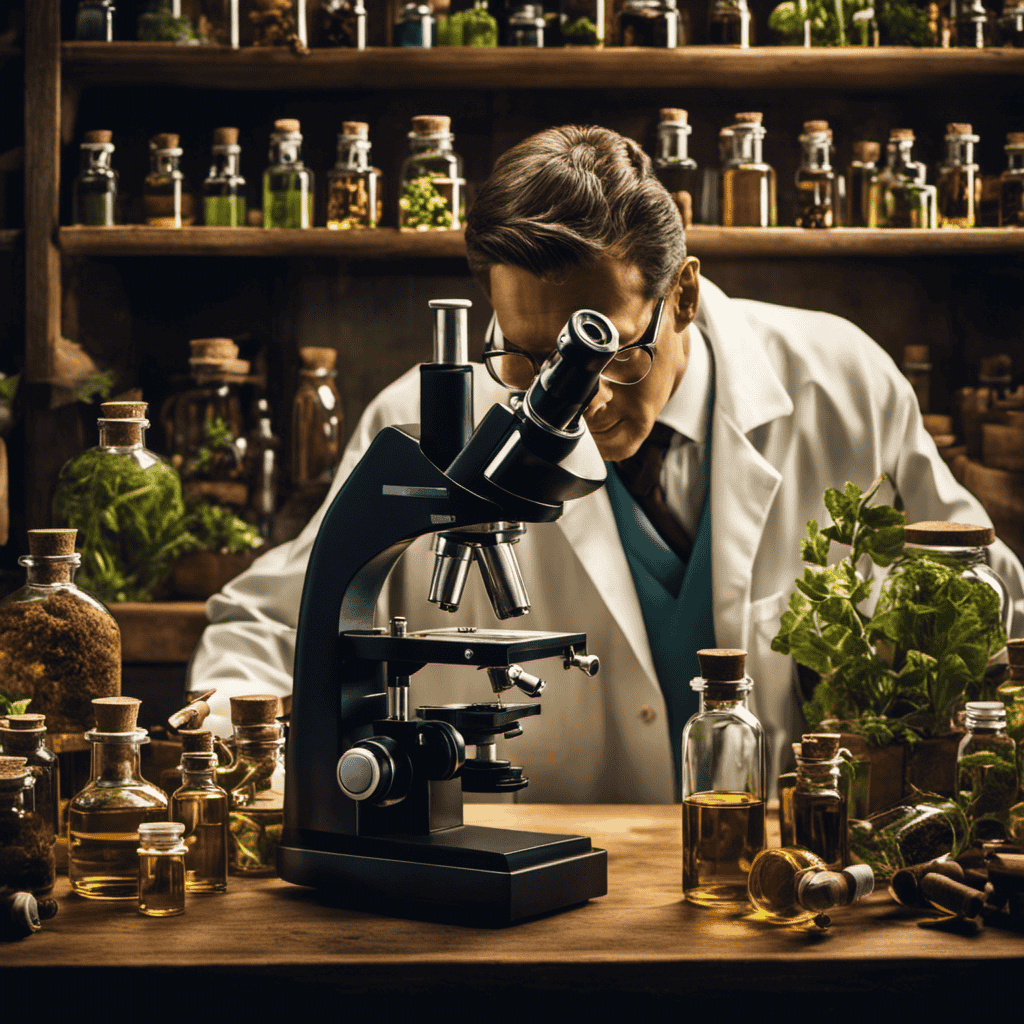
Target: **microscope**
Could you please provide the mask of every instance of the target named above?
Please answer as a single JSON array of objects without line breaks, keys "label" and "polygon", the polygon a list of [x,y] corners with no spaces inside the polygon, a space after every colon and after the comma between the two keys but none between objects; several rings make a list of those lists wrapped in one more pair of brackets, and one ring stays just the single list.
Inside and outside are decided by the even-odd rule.
[{"label": "microscope", "polygon": [[[560,517],[564,501],[587,495],[602,486],[607,471],[581,416],[596,392],[600,375],[618,349],[618,332],[607,318],[589,309],[574,312],[557,339],[557,348],[527,389],[492,407],[474,429],[472,369],[468,362],[468,300],[434,300],[434,362],[420,366],[421,423],[383,428],[330,504],[310,553],[298,620],[287,763],[284,829],[278,855],[279,874],[289,882],[323,890],[342,905],[405,916],[501,925],[583,903],[607,892],[607,855],[582,836],[533,833],[464,824],[462,793],[512,793],[529,785],[523,769],[497,757],[496,739],[522,735],[522,720],[541,712],[536,700],[510,704],[501,696],[513,687],[536,699],[545,683],[521,664],[554,657],[592,677],[599,669],[583,634],[471,627],[411,630],[403,616],[393,617],[388,628],[374,627],[374,608],[389,572],[415,538],[434,533],[435,564],[428,599],[447,611],[457,610],[473,563],[477,563],[497,618],[504,620],[529,611],[529,598],[513,548],[530,523],[548,523]],[[484,669],[492,695],[481,703],[419,706],[410,714],[411,678],[428,663]]]}]

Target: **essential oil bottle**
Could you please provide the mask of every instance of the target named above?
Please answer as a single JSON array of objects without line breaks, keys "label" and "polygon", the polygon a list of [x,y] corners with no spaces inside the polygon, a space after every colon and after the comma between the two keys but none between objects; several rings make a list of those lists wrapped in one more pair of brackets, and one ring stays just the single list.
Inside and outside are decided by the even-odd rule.
[{"label": "essential oil bottle", "polygon": [[686,110],[675,108],[662,108],[659,113],[658,138],[658,148],[654,163],[656,175],[673,197],[682,216],[684,227],[688,227],[695,223],[702,223],[703,206],[704,178],[696,162],[688,154],[688,137],[692,131]]},{"label": "essential oil bottle", "polygon": [[217,783],[218,758],[213,750],[214,740],[210,730],[191,730],[184,739],[181,760],[182,784],[171,797],[170,816],[173,821],[182,823],[184,829],[183,840],[186,847],[184,884],[187,891],[204,893],[223,892],[227,889],[229,801],[228,793]]},{"label": "essential oil bottle", "polygon": [[238,143],[239,129],[230,127],[214,129],[211,165],[203,187],[205,225],[213,227],[245,227],[247,222],[246,183],[240,172],[240,157],[241,149]]},{"label": "essential oil bottle", "polygon": [[979,195],[981,181],[978,166],[974,161],[974,147],[980,137],[972,132],[972,125],[967,123],[951,123],[947,125],[945,139],[947,152],[944,162],[940,165],[936,184],[937,194],[937,222],[939,227],[954,228],[970,228],[975,226],[977,219],[976,205]]},{"label": "essential oil bottle", "polygon": [[373,228],[379,226],[382,209],[380,170],[370,164],[371,144],[368,137],[369,127],[366,122],[345,121],[337,143],[337,162],[328,177],[327,214],[327,228],[335,229]]},{"label": "essential oil bottle", "polygon": [[796,174],[797,199],[796,204],[795,227],[815,229],[837,227],[839,207],[838,179],[831,165],[832,133],[827,121],[813,120],[804,122],[804,130],[799,139],[802,148],[801,161]]},{"label": "essential oil bottle", "polygon": [[269,165],[263,175],[263,227],[268,228],[310,228],[313,224],[314,173],[304,166],[301,156],[302,136],[298,119],[280,119],[275,122],[270,138]]},{"label": "essential oil bottle", "polygon": [[852,227],[868,227],[870,214],[871,187],[878,174],[877,162],[880,152],[880,146],[877,142],[862,140],[853,143],[853,157],[847,173],[847,188],[846,225]]},{"label": "essential oil bottle", "polygon": [[112,132],[103,130],[86,132],[80,147],[81,153],[80,173],[75,180],[73,194],[73,224],[88,226],[114,226],[117,218],[118,175],[111,165],[111,158],[115,148],[112,142]]},{"label": "essential oil bottle", "polygon": [[722,167],[720,186],[720,210],[723,226],[750,227],[775,227],[777,222],[776,193],[776,177],[774,169],[763,160],[762,147],[766,132],[762,124],[763,116],[760,112],[737,113],[728,135],[720,138],[729,146],[728,156]]},{"label": "essential oil bottle", "polygon": [[1000,177],[999,186],[999,227],[1024,227],[1024,132],[1007,133],[1005,149],[1007,155],[1008,165]]},{"label": "essential oil bottle", "polygon": [[190,186],[179,166],[183,154],[177,134],[163,133],[154,136],[150,143],[151,169],[145,180],[143,201],[146,224],[151,226],[177,228],[193,225],[195,218],[195,205]]}]

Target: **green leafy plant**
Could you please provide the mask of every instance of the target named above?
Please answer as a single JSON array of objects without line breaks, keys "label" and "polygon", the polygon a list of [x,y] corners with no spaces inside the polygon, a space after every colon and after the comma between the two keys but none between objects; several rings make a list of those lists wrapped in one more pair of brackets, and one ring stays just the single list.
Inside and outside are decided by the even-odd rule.
[{"label": "green leafy plant", "polygon": [[193,546],[188,550],[207,550],[219,552],[239,553],[254,549],[263,543],[263,539],[257,530],[248,523],[234,515],[228,508],[199,501],[186,501],[187,512],[182,525],[192,539]]},{"label": "green leafy plant", "polygon": [[182,468],[182,473],[185,478],[205,475],[212,471],[220,464],[227,462],[230,468],[237,468],[240,461],[233,434],[227,422],[222,417],[213,417],[203,422],[201,430],[201,440],[194,452],[186,459]]},{"label": "green leafy plant", "polygon": [[24,698],[0,691],[0,716],[7,715],[16,715],[25,714],[29,705],[31,702],[31,698]]}]

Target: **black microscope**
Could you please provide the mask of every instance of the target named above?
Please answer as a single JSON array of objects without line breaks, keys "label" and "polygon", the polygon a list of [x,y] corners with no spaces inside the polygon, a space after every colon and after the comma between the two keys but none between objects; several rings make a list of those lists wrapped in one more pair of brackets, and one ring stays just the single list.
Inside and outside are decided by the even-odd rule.
[{"label": "black microscope", "polygon": [[[278,855],[279,874],[290,882],[325,890],[344,905],[388,913],[499,925],[579,904],[607,892],[607,855],[582,836],[541,834],[463,824],[463,792],[510,793],[528,785],[522,769],[496,757],[496,739],[522,734],[521,719],[540,713],[539,703],[507,703],[499,696],[513,686],[536,698],[545,683],[522,668],[521,662],[555,657],[591,676],[598,671],[598,658],[586,654],[586,634],[462,627],[414,631],[397,615],[388,628],[373,628],[375,605],[389,572],[414,538],[435,533],[435,566],[428,600],[456,611],[472,564],[477,562],[497,618],[504,619],[529,611],[529,601],[513,548],[528,523],[552,522],[561,515],[564,501],[590,494],[605,481],[605,466],[581,416],[598,388],[599,375],[618,350],[618,331],[601,313],[576,311],[560,333],[555,351],[526,391],[492,407],[474,430],[472,369],[468,362],[468,307],[467,300],[434,300],[434,362],[421,366],[421,424],[384,427],[330,504],[311,550],[298,619],[287,763],[284,829]],[[410,708],[410,678],[427,663],[484,668],[496,699],[481,703]]]}]

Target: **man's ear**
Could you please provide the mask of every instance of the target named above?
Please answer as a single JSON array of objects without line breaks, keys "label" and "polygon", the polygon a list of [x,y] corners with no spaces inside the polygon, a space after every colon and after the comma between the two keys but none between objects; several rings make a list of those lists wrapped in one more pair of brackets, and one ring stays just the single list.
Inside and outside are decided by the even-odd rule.
[{"label": "man's ear", "polygon": [[700,278],[700,264],[697,258],[689,256],[682,263],[677,273],[672,292],[676,295],[674,312],[677,318],[675,326],[678,333],[684,330],[695,318],[699,302]]}]

